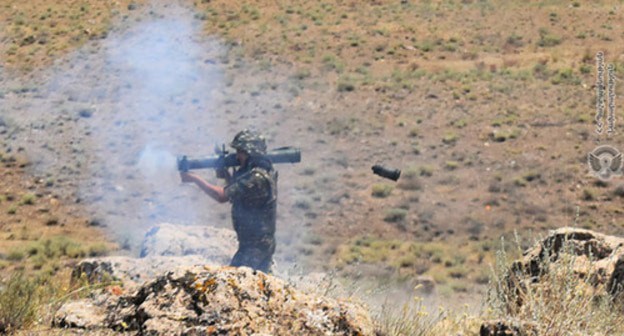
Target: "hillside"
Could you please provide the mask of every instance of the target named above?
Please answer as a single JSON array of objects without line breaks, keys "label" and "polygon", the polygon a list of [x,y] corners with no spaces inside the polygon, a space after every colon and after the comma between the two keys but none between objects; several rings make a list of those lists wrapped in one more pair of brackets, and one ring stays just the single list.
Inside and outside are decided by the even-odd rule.
[{"label": "hillside", "polygon": [[[211,156],[214,144],[228,143],[237,131],[252,126],[268,135],[269,147],[298,146],[304,158],[298,165],[280,165],[277,265],[285,272],[325,271],[359,288],[411,288],[424,279],[435,283],[432,300],[470,302],[483,294],[501,237],[508,240],[517,233],[525,242],[561,226],[575,226],[615,235],[624,235],[621,205],[624,189],[620,176],[602,181],[589,174],[587,155],[599,145],[610,145],[621,151],[619,85],[615,82],[615,133],[596,133],[596,56],[603,51],[606,65],[613,64],[616,76],[622,69],[623,10],[612,2],[540,1],[526,3],[485,1],[334,1],[318,2],[224,1],[71,1],[62,7],[48,0],[23,2],[8,0],[0,13],[0,151],[2,155],[0,190],[0,264],[4,269],[55,274],[79,257],[109,253],[135,256],[144,233],[157,222],[230,228],[229,207],[215,205],[195,188],[181,185],[174,167],[176,155]],[[398,183],[373,175],[369,168],[378,163],[403,170]],[[46,246],[60,246],[57,252],[43,253]],[[212,171],[200,172],[213,179]]]}]

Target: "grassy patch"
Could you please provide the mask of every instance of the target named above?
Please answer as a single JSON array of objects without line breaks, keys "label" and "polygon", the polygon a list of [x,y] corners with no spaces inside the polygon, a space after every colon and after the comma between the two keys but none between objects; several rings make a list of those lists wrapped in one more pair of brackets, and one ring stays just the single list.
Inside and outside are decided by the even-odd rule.
[{"label": "grassy patch", "polygon": [[54,263],[56,260],[64,258],[81,258],[89,256],[92,257],[105,255],[109,252],[110,248],[107,244],[102,243],[84,244],[77,242],[72,239],[65,236],[57,236],[49,238],[42,239],[32,242],[25,246],[21,246],[10,250],[6,259],[15,262],[24,260],[33,264],[36,269],[40,269],[45,265],[49,263]]},{"label": "grassy patch", "polygon": [[0,286],[0,332],[5,333],[27,327],[35,321],[40,304],[40,300],[37,283],[31,279],[27,278],[23,273],[13,273],[5,283]]},{"label": "grassy patch", "polygon": [[539,31],[539,40],[537,41],[537,45],[541,47],[553,47],[558,45],[562,43],[562,38],[551,33],[546,29],[542,27]]},{"label": "grassy patch", "polygon": [[387,184],[376,184],[372,186],[372,193],[371,191],[372,196],[379,198],[385,198],[389,196],[393,190],[395,188],[391,185]]},{"label": "grassy patch", "polygon": [[408,212],[407,210],[400,208],[393,208],[388,210],[387,210],[384,215],[384,221],[391,223],[395,223],[402,222],[406,219]]},{"label": "grassy patch", "polygon": [[416,168],[412,167],[404,171],[399,179],[398,188],[405,190],[422,190],[422,184],[419,179],[420,171]]}]

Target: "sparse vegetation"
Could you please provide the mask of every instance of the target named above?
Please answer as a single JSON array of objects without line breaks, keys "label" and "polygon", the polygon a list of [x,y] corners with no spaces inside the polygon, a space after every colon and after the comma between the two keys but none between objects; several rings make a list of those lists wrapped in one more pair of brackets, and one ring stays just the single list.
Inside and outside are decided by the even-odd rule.
[{"label": "sparse vegetation", "polygon": [[[517,320],[534,322],[539,335],[567,334],[572,335],[606,335],[621,334],[624,330],[624,316],[621,312],[620,303],[599,295],[590,277],[580,279],[569,256],[576,253],[558,252],[558,260],[551,261],[547,256],[541,264],[535,266],[543,270],[540,279],[528,279],[526,275],[516,272],[512,274],[510,268],[510,261],[504,247],[497,253],[497,261],[492,278],[488,300],[489,311],[497,318],[502,318],[506,320]],[[575,246],[565,241],[558,251],[573,251]],[[518,289],[521,283],[529,284]],[[554,254],[554,250],[546,250],[550,254]],[[539,280],[539,285],[533,284],[536,280]],[[519,250],[520,243],[516,242]]]},{"label": "sparse vegetation", "polygon": [[[229,109],[217,104],[216,110],[236,114],[251,99],[281,100],[274,107],[255,111],[250,119],[274,120],[287,131],[269,124],[274,139],[291,139],[282,132],[299,132],[297,140],[307,148],[327,148],[308,157],[318,166],[293,169],[305,195],[288,199],[285,223],[294,218],[312,232],[298,251],[327,267],[328,260],[343,264],[371,263],[401,279],[422,274],[435,278],[440,296],[473,291],[472,285],[487,283],[483,270],[494,252],[481,248],[483,243],[514,228],[545,230],[576,216],[579,226],[618,231],[622,188],[593,183],[584,168],[586,151],[592,142],[595,53],[600,47],[619,71],[623,65],[615,58],[621,37],[614,33],[623,14],[605,4],[582,5],[574,0],[564,12],[558,2],[508,2],[495,5],[486,1],[443,2],[379,1],[362,3],[336,2],[270,2],[195,1],[197,22],[226,45],[227,55],[206,62],[224,71],[224,90],[235,95],[240,86],[238,76],[250,81],[242,101],[228,97]],[[5,42],[0,49],[6,69],[32,70],[89,41],[105,38],[112,21],[119,19],[129,24],[140,19],[127,13],[142,7],[143,1],[92,2],[88,0],[64,4],[8,0],[0,14]],[[69,184],[66,176],[53,176],[36,183],[48,189],[35,191],[30,178],[1,190],[0,207],[8,247],[1,252],[0,270],[55,271],[62,267],[59,260],[106,254],[108,245],[84,241],[85,233],[70,233],[78,237],[65,240],[42,234],[36,225],[47,225],[44,230],[77,230],[72,217],[56,211],[57,191]],[[382,327],[388,334],[472,334],[477,329],[466,329],[448,312],[427,316],[421,307],[409,307]],[[372,158],[419,165],[404,170],[397,184],[370,185],[365,179],[365,164]],[[24,149],[12,143],[13,127],[0,116],[0,144],[11,151],[0,158],[5,167],[25,167],[28,163],[19,158]],[[36,87],[19,83],[0,92],[7,102],[35,95],[45,97]],[[368,237],[335,249],[327,235],[346,240],[361,233],[383,231],[384,240]],[[75,117],[95,119],[95,112],[69,108]],[[574,210],[565,200],[577,200],[581,209]],[[501,11],[515,14],[501,20]],[[61,123],[75,123],[59,114]],[[260,83],[268,73],[271,83]],[[366,228],[357,222],[366,217]],[[607,14],[609,21],[595,20]],[[55,123],[55,131],[67,130]],[[335,149],[339,156],[326,155]]]},{"label": "sparse vegetation", "polygon": [[21,201],[20,200],[20,205],[33,205],[35,202],[36,198],[37,197],[33,194],[28,193],[23,195]]},{"label": "sparse vegetation", "polygon": [[40,298],[37,283],[22,273],[17,272],[12,274],[5,283],[0,286],[0,333],[10,333],[28,326],[33,323],[37,316],[40,303]]},{"label": "sparse vegetation", "polygon": [[384,216],[384,221],[392,223],[396,223],[404,221],[408,213],[408,211],[404,209],[400,208],[395,208],[387,210]]},{"label": "sparse vegetation", "polygon": [[538,46],[543,47],[552,47],[556,46],[560,44],[562,40],[561,37],[554,35],[547,30],[548,29],[541,28],[539,31],[539,39],[537,43]]},{"label": "sparse vegetation", "polygon": [[389,196],[394,188],[392,185],[386,184],[376,184],[372,186],[372,196],[379,198],[384,198]]},{"label": "sparse vegetation", "polygon": [[442,142],[445,144],[455,144],[459,138],[459,137],[456,133],[452,132],[447,132],[442,139]]},{"label": "sparse vegetation", "polygon": [[104,38],[107,34],[112,20],[128,10],[129,3],[133,3],[135,7],[144,1],[123,0],[112,3],[92,1],[84,2],[75,2],[60,4],[55,3],[9,0],[3,2],[0,17],[3,23],[2,28],[2,35],[6,37],[8,42],[0,48],[0,57],[10,66],[26,71],[30,71],[40,64],[49,64],[51,60],[90,40]]}]

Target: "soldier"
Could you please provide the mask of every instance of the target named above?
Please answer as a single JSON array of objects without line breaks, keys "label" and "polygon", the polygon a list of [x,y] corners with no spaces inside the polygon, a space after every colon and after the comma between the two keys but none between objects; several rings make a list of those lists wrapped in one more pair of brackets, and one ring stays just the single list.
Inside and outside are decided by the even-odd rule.
[{"label": "soldier", "polygon": [[182,182],[192,182],[197,185],[206,193],[219,203],[232,202],[231,210],[233,225],[237,235],[239,247],[230,264],[232,266],[247,266],[267,273],[271,273],[272,258],[276,245],[275,238],[277,191],[277,173],[273,168],[272,164],[266,156],[266,143],[264,137],[254,131],[243,130],[235,136],[230,146],[235,149],[239,167],[231,174],[227,169],[217,170],[217,177],[225,179],[226,183],[225,187],[216,186],[193,174],[186,172],[180,172]]}]

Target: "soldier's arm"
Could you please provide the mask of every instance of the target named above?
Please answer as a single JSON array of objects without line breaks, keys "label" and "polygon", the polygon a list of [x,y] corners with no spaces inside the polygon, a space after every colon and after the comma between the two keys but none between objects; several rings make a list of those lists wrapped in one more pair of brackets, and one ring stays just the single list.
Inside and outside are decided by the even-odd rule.
[{"label": "soldier's arm", "polygon": [[224,192],[224,188],[219,186],[213,185],[209,183],[200,177],[196,175],[190,173],[184,172],[180,172],[182,182],[190,182],[194,183],[207,194],[216,201],[220,203],[224,203],[229,201],[229,199]]}]

